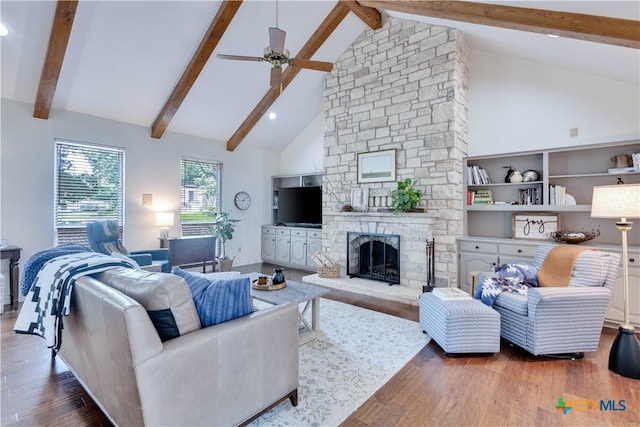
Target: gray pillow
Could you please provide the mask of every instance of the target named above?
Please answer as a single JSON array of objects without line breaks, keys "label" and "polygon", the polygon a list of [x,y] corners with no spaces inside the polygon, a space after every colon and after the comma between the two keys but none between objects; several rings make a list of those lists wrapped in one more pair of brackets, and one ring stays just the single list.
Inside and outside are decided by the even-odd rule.
[{"label": "gray pillow", "polygon": [[164,273],[159,273],[123,268],[115,268],[104,272],[97,276],[98,280],[132,298],[144,306],[162,341],[168,340],[201,328],[200,320],[189,288],[185,280],[175,275]]}]

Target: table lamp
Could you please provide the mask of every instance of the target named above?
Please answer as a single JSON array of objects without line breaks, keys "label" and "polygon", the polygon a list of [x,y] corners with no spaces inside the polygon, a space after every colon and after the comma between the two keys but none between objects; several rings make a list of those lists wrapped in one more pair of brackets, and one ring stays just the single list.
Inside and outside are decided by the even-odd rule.
[{"label": "table lamp", "polygon": [[629,321],[629,296],[627,242],[627,233],[632,227],[632,222],[626,220],[630,218],[640,218],[640,184],[620,184],[618,185],[596,186],[593,190],[591,217],[598,218],[611,218],[620,219],[616,223],[617,228],[622,231],[622,243],[623,253],[622,257],[624,288],[624,324],[619,327],[619,332],[612,345],[609,357],[609,370],[629,378],[640,379],[640,344],[635,334],[635,330]]},{"label": "table lamp", "polygon": [[169,227],[174,225],[174,212],[156,212],[156,225],[160,227],[160,238],[165,239],[169,238]]}]

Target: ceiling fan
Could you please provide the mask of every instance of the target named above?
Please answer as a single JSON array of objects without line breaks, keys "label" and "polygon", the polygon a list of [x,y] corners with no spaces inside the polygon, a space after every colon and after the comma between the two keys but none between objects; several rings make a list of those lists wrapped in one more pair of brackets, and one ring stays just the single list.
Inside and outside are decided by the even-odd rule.
[{"label": "ceiling fan", "polygon": [[231,60],[254,61],[260,62],[265,61],[271,63],[270,86],[277,86],[281,84],[282,80],[282,65],[286,64],[290,66],[315,70],[328,72],[332,70],[333,64],[329,62],[317,61],[306,59],[301,59],[291,58],[289,52],[284,46],[285,42],[286,32],[278,28],[278,20],[277,1],[276,3],[276,27],[269,27],[269,45],[264,50],[263,57],[244,56],[238,55],[216,54],[218,58]]}]

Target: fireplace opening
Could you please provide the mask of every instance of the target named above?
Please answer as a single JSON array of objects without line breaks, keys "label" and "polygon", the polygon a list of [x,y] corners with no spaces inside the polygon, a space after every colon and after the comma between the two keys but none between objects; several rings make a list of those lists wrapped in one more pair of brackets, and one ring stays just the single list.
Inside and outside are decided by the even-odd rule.
[{"label": "fireplace opening", "polygon": [[358,277],[387,282],[391,285],[400,283],[400,236],[392,234],[381,234],[354,232],[347,232],[347,274],[351,277]]}]

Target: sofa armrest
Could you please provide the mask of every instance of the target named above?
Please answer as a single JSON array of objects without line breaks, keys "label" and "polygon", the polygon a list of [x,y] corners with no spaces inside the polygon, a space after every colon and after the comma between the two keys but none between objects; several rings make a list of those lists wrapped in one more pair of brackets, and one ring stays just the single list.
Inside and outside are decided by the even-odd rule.
[{"label": "sofa armrest", "polygon": [[139,266],[144,266],[151,265],[152,263],[152,258],[150,254],[144,253],[136,253],[132,252],[127,256],[136,262]]},{"label": "sofa armrest", "polygon": [[528,309],[529,317],[533,319],[545,316],[562,317],[575,322],[584,319],[594,317],[604,319],[604,314],[609,303],[611,292],[609,288],[605,287],[572,288],[568,287],[542,287],[540,288],[530,288],[528,292]]},{"label": "sofa armrest", "polygon": [[152,260],[159,261],[169,261],[169,248],[158,248],[155,249],[131,251],[131,254],[149,254]]},{"label": "sofa armrest", "polygon": [[246,316],[196,331],[165,342],[163,351],[154,358],[141,362],[136,368],[146,425],[236,425],[297,389],[299,377],[298,344],[298,308],[296,304],[283,304],[259,311]]},{"label": "sofa armrest", "polygon": [[611,294],[610,288],[604,287],[573,288],[530,288],[528,294],[527,341],[529,346],[528,350],[535,354],[566,353],[580,351],[595,351],[597,348]]}]

